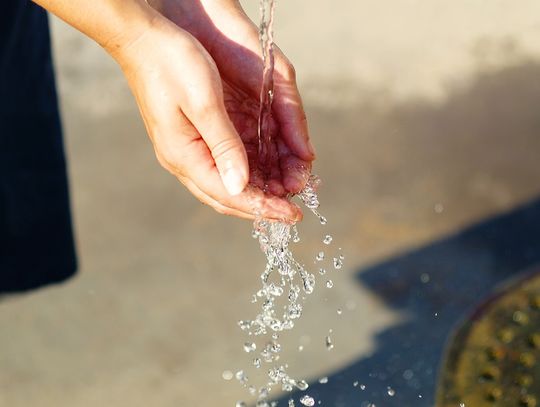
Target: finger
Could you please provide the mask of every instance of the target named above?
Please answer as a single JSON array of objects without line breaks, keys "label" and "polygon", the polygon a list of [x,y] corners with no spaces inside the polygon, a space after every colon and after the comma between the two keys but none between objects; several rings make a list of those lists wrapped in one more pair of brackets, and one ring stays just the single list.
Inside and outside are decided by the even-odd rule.
[{"label": "finger", "polygon": [[247,187],[241,194],[234,196],[228,195],[220,181],[218,174],[214,166],[213,171],[209,168],[198,170],[195,163],[193,163],[195,170],[189,175],[193,181],[202,191],[225,206],[266,218],[288,222],[297,221],[301,219],[301,211],[291,203],[284,199],[276,196],[266,194],[258,188],[254,187]]},{"label": "finger", "polygon": [[255,216],[252,214],[241,211],[234,208],[227,207],[206,194],[194,183],[190,180],[182,177],[177,177],[186,187],[198,200],[207,205],[211,207],[219,213],[227,215],[234,216],[245,219],[254,220]]},{"label": "finger", "polygon": [[182,137],[192,140],[182,148],[182,152],[177,162],[172,164],[170,162],[165,166],[173,173],[189,179],[205,194],[226,207],[242,212],[259,216],[270,219],[288,222],[295,222],[302,218],[301,210],[290,202],[285,199],[265,194],[258,188],[248,188],[236,196],[229,194],[225,188],[206,142],[197,134],[197,130],[192,126],[186,126],[181,123],[188,120],[178,111],[176,129],[168,129],[175,134],[180,134],[177,130],[182,129]]},{"label": "finger", "polygon": [[190,82],[183,92],[181,106],[184,113],[206,143],[220,175],[221,180],[227,191],[231,196],[238,195],[247,185],[249,177],[249,171],[247,157],[243,143],[227,114],[223,99],[223,91],[219,74],[213,60],[204,65],[196,68],[196,72],[191,70]]},{"label": "finger", "polygon": [[272,165],[270,169],[269,179],[267,181],[268,185],[267,186],[269,191],[273,194],[281,197],[286,195],[285,189],[283,185],[283,181],[280,163],[280,156],[276,142],[272,142],[270,146],[270,152],[272,159]]},{"label": "finger", "polygon": [[[307,161],[312,161],[315,157],[315,151],[309,139],[307,121],[302,102],[296,83],[296,77],[294,68],[277,46],[275,46],[274,104],[272,109],[279,124],[284,137],[290,148],[301,158]],[[258,98],[260,94],[263,66],[261,59],[261,52],[257,28],[247,17],[239,20],[235,18],[235,23],[228,26],[227,30],[234,30],[230,34],[232,38],[242,38],[242,44],[234,53],[230,53],[230,43],[220,46],[213,47],[213,55],[219,63],[225,77],[248,92],[253,97]]]},{"label": "finger", "polygon": [[301,191],[306,184],[311,172],[311,161],[306,161],[299,158],[296,155],[292,154],[288,147],[281,141],[278,142],[278,147],[280,154],[280,163],[283,181],[283,185],[287,192],[295,194]]},{"label": "finger", "polygon": [[225,191],[215,167],[212,169],[198,170],[194,163],[192,164],[195,169],[189,176],[195,184],[205,193],[209,196],[218,201],[224,206],[257,216],[269,219],[287,222],[294,222],[300,220],[302,217],[301,211],[295,205],[283,198],[265,193],[257,187],[252,187],[248,186],[241,194],[235,196],[231,196]]},{"label": "finger", "polygon": [[300,94],[297,86],[295,69],[280,50],[276,46],[275,53],[275,71],[274,94],[273,111],[280,126],[280,130],[283,138],[289,147],[297,156],[306,161],[311,161],[315,159],[315,152],[313,146],[310,141],[306,116]]}]

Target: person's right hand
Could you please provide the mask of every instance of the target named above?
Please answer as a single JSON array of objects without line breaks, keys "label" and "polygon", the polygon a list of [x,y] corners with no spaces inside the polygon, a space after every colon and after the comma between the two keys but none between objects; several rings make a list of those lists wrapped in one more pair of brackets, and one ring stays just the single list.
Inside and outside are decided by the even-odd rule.
[{"label": "person's right hand", "polygon": [[223,85],[217,68],[213,60],[204,48],[192,35],[160,16],[155,18],[151,28],[120,48],[109,51],[122,67],[136,99],[159,162],[174,175],[201,201],[209,205],[220,213],[253,219],[255,214],[273,220],[297,221],[302,217],[300,209],[283,197],[263,193],[260,189],[248,187],[249,171],[245,146],[229,117],[225,107]]}]

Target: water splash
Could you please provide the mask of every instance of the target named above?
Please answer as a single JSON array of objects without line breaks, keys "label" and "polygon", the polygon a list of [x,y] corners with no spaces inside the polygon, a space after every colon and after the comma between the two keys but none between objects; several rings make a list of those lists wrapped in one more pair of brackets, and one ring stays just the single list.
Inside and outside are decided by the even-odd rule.
[{"label": "water splash", "polygon": [[[253,319],[239,321],[238,326],[252,339],[244,344],[244,351],[250,354],[255,353],[255,358],[251,360],[253,366],[258,369],[267,364],[267,382],[258,389],[250,383],[244,371],[240,370],[234,375],[240,384],[248,390],[251,395],[257,395],[257,407],[269,406],[267,400],[272,389],[278,386],[282,391],[307,390],[309,386],[306,381],[292,378],[287,371],[289,365],[279,363],[281,348],[279,341],[279,333],[293,329],[297,320],[301,317],[306,296],[314,292],[316,284],[315,276],[294,258],[289,244],[300,242],[300,237],[296,225],[279,222],[273,222],[259,217],[254,221],[253,237],[258,240],[260,247],[266,258],[266,265],[261,277],[262,287],[251,297],[251,302],[260,304],[260,309]],[[274,64],[273,25],[275,5],[274,0],[260,0],[261,20],[259,35],[263,58],[263,74],[260,98],[260,106],[258,126],[258,168],[265,180],[269,178],[272,164],[274,144],[271,131],[272,119],[273,82]],[[321,225],[327,225],[327,220],[319,211],[320,205],[317,192],[321,180],[316,176],[306,174],[307,181],[305,186],[296,196],[316,217]],[[299,400],[301,404],[307,406],[315,406],[315,399],[306,395]],[[332,236],[326,234],[322,242],[328,246],[332,241]],[[325,253],[320,251],[315,259],[320,262],[324,261]],[[326,340],[327,349],[334,348],[329,335]],[[333,287],[333,282],[329,280],[325,283],[328,288]],[[320,267],[319,274],[326,274],[326,269]],[[255,345],[255,339],[265,345]],[[294,400],[290,399],[289,406],[294,406]]]},{"label": "water splash", "polygon": [[252,342],[246,342],[244,345],[244,350],[247,354],[248,353],[252,352],[256,350],[256,344]]},{"label": "water splash", "polygon": [[[263,405],[272,389],[277,386],[284,391],[307,390],[309,386],[305,380],[299,380],[290,376],[287,370],[288,364],[278,364],[282,347],[279,342],[280,333],[293,329],[297,320],[301,317],[306,296],[313,293],[316,285],[315,275],[308,271],[305,266],[296,260],[290,247],[291,240],[299,240],[298,231],[295,225],[258,219],[254,223],[253,236],[258,239],[260,247],[266,258],[266,265],[261,275],[262,286],[255,295],[256,303],[260,304],[260,308],[254,319],[238,321],[239,327],[250,337],[266,343],[258,349],[254,341],[245,342],[243,348],[246,353],[258,352],[257,357],[251,361],[256,368],[261,368],[263,364],[268,364],[267,383],[256,392],[243,370],[236,373],[236,378],[252,394],[258,394],[258,405]],[[319,203],[316,191],[319,179],[313,175],[308,179],[306,188],[297,195],[301,201],[309,204],[308,208],[319,217],[318,207]],[[334,348],[329,335],[326,341],[328,350]],[[265,342],[264,338],[272,338]]]},{"label": "water splash", "polygon": [[334,269],[339,270],[343,267],[343,263],[344,257],[345,256],[341,255],[340,256],[336,258],[335,256],[333,259],[333,263]]},{"label": "water splash", "polygon": [[325,345],[327,350],[332,350],[334,347],[333,341],[330,335],[327,335],[325,339]]},{"label": "water splash", "polygon": [[315,405],[315,401],[312,397],[308,395],[304,395],[304,396],[300,398],[300,403],[304,405],[305,406],[311,407]]}]

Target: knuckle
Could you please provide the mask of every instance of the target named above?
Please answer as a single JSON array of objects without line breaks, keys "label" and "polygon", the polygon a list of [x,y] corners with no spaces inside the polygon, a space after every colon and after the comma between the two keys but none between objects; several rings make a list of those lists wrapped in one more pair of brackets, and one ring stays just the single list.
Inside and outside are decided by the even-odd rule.
[{"label": "knuckle", "polygon": [[156,156],[159,163],[162,167],[170,171],[174,166],[173,161],[169,154],[158,151],[156,151]]},{"label": "knuckle", "polygon": [[238,141],[232,138],[228,138],[218,142],[210,147],[212,156],[216,162],[224,158],[229,156],[233,153],[239,150],[241,146]]},{"label": "knuckle", "polygon": [[207,92],[208,94],[203,97],[194,98],[191,103],[191,106],[195,114],[199,117],[207,119],[213,116],[219,109],[219,101],[217,96],[212,92]]},{"label": "knuckle", "polygon": [[215,104],[210,98],[206,98],[195,102],[193,108],[197,116],[202,118],[207,119],[211,117],[215,111]]},{"label": "knuckle", "polygon": [[162,167],[174,175],[178,176],[185,174],[178,162],[176,155],[172,151],[166,150],[164,151],[156,151],[156,156],[159,163]]}]

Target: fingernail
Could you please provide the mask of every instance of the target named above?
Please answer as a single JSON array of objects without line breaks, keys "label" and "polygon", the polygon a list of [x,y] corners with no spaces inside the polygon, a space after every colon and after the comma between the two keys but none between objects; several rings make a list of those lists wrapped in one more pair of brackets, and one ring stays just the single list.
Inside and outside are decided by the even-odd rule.
[{"label": "fingernail", "polygon": [[237,168],[231,167],[227,168],[222,176],[222,180],[225,187],[228,192],[231,196],[235,196],[239,194],[244,190],[246,183],[244,178],[240,171]]}]

